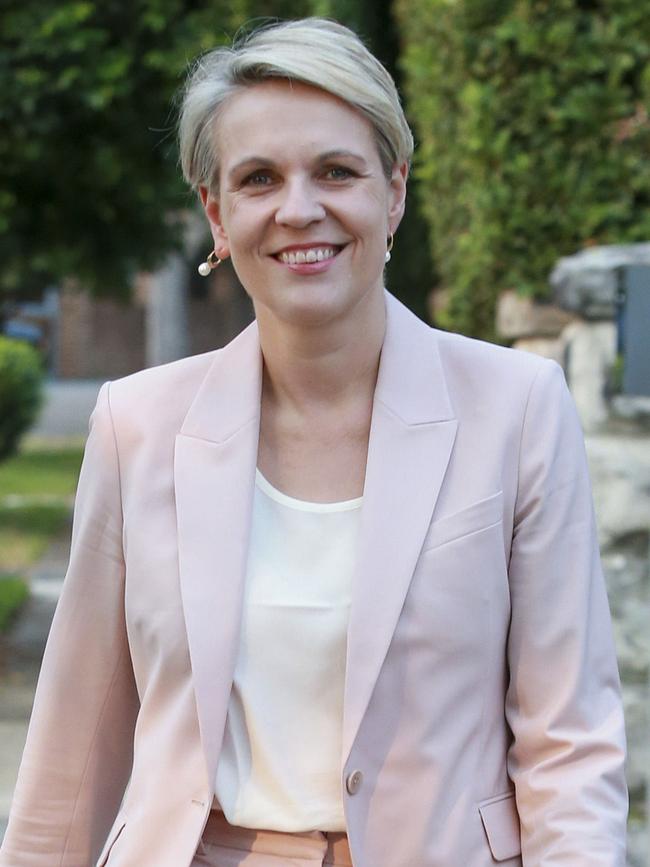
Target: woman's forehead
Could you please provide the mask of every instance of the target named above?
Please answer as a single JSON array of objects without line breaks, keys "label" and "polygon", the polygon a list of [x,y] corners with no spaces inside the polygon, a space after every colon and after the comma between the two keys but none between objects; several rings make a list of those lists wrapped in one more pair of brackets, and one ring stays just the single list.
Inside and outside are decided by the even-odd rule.
[{"label": "woman's forehead", "polygon": [[356,109],[334,95],[310,85],[282,80],[271,80],[244,88],[229,99],[220,113],[215,126],[216,140],[222,166],[239,162],[249,154],[265,156],[274,161],[292,156],[312,159],[321,154],[349,151],[368,160],[376,150],[372,124]]}]

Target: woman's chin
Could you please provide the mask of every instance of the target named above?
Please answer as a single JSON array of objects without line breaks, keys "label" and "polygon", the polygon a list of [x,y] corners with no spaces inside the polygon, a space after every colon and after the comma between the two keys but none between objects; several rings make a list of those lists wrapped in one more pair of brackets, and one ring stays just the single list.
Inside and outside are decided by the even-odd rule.
[{"label": "woman's chin", "polygon": [[[314,328],[327,326],[338,320],[342,320],[354,315],[354,310],[364,298],[369,298],[369,288],[358,287],[345,289],[341,287],[308,285],[299,287],[285,287],[269,298],[252,298],[257,318],[263,319],[271,317],[277,321],[292,327]],[[381,280],[370,292],[383,298],[383,284]]]},{"label": "woman's chin", "polygon": [[[342,295],[334,291],[312,291],[308,289],[297,292],[293,291],[278,293],[278,297],[262,302],[252,299],[258,318],[272,318],[289,326],[309,328],[323,326],[344,315],[351,305],[351,298],[347,301]],[[265,308],[262,313],[261,307]]]}]

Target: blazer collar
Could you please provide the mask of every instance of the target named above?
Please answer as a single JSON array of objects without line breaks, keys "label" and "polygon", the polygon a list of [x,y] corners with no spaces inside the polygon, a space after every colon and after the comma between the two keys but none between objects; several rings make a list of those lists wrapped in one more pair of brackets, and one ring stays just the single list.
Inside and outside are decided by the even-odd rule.
[{"label": "blazer collar", "polygon": [[[408,425],[453,419],[454,415],[433,330],[420,319],[385,289],[386,331],[382,347],[374,401],[380,402]],[[253,321],[228,345],[215,353],[215,357],[193,401],[181,427],[181,434],[222,443],[239,429],[259,416],[262,379],[262,359],[257,322]]]},{"label": "blazer collar", "polygon": [[181,427],[180,434],[219,443],[226,441],[241,428],[259,417],[262,379],[262,359],[257,322],[253,321],[233,340],[223,348],[214,352],[214,359],[192,402]]},{"label": "blazer collar", "polygon": [[386,332],[382,348],[375,395],[375,400],[382,403],[406,424],[413,425],[452,419],[454,415],[447,388],[437,343],[433,337],[435,332],[386,290]]}]

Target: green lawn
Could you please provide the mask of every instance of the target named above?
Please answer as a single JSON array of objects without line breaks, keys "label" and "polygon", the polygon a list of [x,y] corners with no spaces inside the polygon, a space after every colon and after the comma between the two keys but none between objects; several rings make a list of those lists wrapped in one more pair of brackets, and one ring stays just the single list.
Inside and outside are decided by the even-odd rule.
[{"label": "green lawn", "polygon": [[15,612],[26,599],[29,594],[28,586],[22,578],[15,576],[0,576],[0,634],[5,630]]},{"label": "green lawn", "polygon": [[30,448],[0,464],[0,633],[5,628],[16,609],[22,604],[28,593],[27,585],[23,577],[32,563],[42,556],[49,543],[66,529],[69,524],[83,450],[80,446],[62,449]]},{"label": "green lawn", "polygon": [[77,447],[62,449],[33,449],[21,451],[21,453],[0,464],[0,504],[8,495],[19,495],[38,498],[59,498],[73,495],[75,490],[81,463],[82,449]]},{"label": "green lawn", "polygon": [[8,506],[0,503],[0,575],[8,573],[22,573],[43,554],[49,542],[65,529],[70,513],[70,505],[64,500],[63,502],[41,503],[22,502],[19,506]]}]

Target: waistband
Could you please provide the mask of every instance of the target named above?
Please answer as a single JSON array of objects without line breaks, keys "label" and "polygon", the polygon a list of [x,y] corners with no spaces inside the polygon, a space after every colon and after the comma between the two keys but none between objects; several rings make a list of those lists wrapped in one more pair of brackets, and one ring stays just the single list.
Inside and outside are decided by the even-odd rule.
[{"label": "waistband", "polygon": [[247,828],[230,825],[221,811],[212,809],[202,835],[202,843],[267,855],[310,860],[335,867],[353,867],[346,833],[313,831],[303,832],[285,832]]}]

